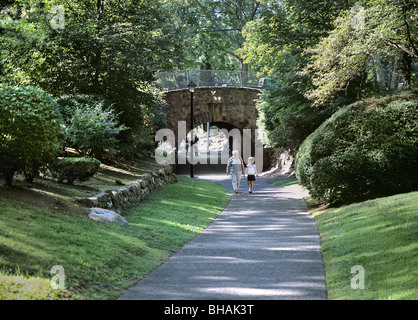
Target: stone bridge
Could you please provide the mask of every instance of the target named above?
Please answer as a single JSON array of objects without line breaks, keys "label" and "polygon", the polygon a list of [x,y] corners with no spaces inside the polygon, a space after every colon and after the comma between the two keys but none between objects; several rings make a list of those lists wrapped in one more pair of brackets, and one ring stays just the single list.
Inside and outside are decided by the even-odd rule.
[{"label": "stone bridge", "polygon": [[[194,127],[210,122],[220,128],[230,131],[235,128],[239,129],[242,137],[244,129],[251,129],[251,155],[255,157],[255,134],[257,127],[258,112],[256,108],[256,103],[262,90],[256,88],[220,86],[222,87],[196,87],[193,96],[193,117]],[[166,122],[167,128],[177,134],[179,121],[186,121],[187,133],[190,129],[191,93],[186,89],[166,91],[165,97],[168,107],[166,117]],[[269,156],[265,151],[263,155],[264,163],[263,167],[267,167],[269,160]],[[241,155],[243,154],[243,149],[239,147]],[[176,147],[178,151],[178,142],[176,139]],[[232,151],[232,144],[229,150]]]},{"label": "stone bridge", "polygon": [[[220,128],[224,128],[230,130],[233,128],[244,129],[256,129],[258,113],[255,105],[260,93],[259,89],[232,87],[207,87],[195,89],[193,105],[194,126],[208,123],[215,124]],[[177,126],[179,121],[186,121],[188,130],[190,130],[190,115],[191,95],[186,88],[181,90],[169,91],[165,93],[165,99],[168,105],[167,115],[166,117],[167,127],[177,133]]]},{"label": "stone bridge", "polygon": [[[249,152],[251,156],[259,155],[255,147],[258,112],[256,108],[256,103],[262,88],[269,79],[261,78],[253,72],[216,70],[177,70],[157,73],[158,85],[165,91],[165,99],[168,105],[166,117],[166,127],[179,136],[178,126],[181,121],[184,129],[185,120],[188,133],[190,129],[191,94],[186,87],[191,80],[196,83],[193,102],[193,121],[194,127],[208,123],[215,125],[219,128],[229,130],[236,129],[240,130],[241,144],[250,135],[243,136],[251,131],[251,150],[245,155],[242,148],[237,146],[235,139],[230,138],[229,150],[238,149],[245,158]],[[263,159],[268,161],[270,156],[266,157],[264,152]],[[176,150],[178,150],[178,140],[176,139]]]}]

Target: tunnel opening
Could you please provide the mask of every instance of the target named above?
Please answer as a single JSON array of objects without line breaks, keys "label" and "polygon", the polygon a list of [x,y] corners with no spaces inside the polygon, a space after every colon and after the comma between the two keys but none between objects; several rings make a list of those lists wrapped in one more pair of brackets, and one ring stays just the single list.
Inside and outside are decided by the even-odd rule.
[{"label": "tunnel opening", "polygon": [[233,150],[237,149],[241,152],[242,140],[241,142],[242,131],[232,124],[225,122],[209,122],[203,123],[193,129],[193,147],[189,150],[190,146],[188,142],[190,141],[190,134],[178,145],[178,149],[175,170],[177,174],[188,174],[190,170],[191,155],[190,150],[193,154],[193,168],[194,174],[225,174],[226,170],[226,163]]}]

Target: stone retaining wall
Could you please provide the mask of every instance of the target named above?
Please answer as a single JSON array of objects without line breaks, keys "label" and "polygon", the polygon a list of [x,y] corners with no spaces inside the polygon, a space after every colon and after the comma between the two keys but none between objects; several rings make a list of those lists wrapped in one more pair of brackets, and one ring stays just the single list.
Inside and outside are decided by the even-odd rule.
[{"label": "stone retaining wall", "polygon": [[89,197],[76,199],[77,202],[88,208],[100,208],[115,211],[121,213],[121,212],[138,203],[147,197],[151,191],[166,184],[178,182],[171,166],[167,166],[162,169],[145,174],[136,182],[118,189],[106,190],[92,197]]}]

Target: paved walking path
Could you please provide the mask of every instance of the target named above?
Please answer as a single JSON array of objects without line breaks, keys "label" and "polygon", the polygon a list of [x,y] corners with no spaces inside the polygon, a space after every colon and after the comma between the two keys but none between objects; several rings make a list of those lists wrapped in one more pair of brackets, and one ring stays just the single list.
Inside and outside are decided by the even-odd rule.
[{"label": "paved walking path", "polygon": [[[249,194],[245,179],[241,179],[240,194],[233,194],[231,201],[225,209],[208,227],[205,231],[197,236],[152,273],[123,294],[119,299],[158,300],[162,299],[179,300],[191,300],[220,299],[227,300],[312,299],[326,299],[325,279],[318,231],[314,219],[305,210],[305,204],[300,194],[286,188],[282,188],[266,183],[267,178],[258,178],[255,184],[254,193]],[[209,178],[232,190],[231,181],[223,175]]]}]

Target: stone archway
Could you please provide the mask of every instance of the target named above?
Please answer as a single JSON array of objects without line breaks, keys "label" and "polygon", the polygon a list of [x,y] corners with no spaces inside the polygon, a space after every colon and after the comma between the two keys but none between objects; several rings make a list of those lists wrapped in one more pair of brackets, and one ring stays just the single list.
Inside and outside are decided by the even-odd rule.
[{"label": "stone archway", "polygon": [[[195,89],[193,105],[194,124],[198,125],[204,123],[211,122],[209,123],[229,124],[224,129],[237,128],[242,133],[244,129],[251,129],[251,149],[253,155],[255,148],[255,132],[257,125],[258,112],[256,108],[256,103],[261,92],[259,89],[239,87],[204,87]],[[190,131],[190,115],[191,95],[187,89],[167,91],[164,98],[168,105],[166,120],[167,129],[171,130],[177,134],[180,122],[186,122],[187,131]],[[176,148],[178,147],[176,140]]]},{"label": "stone archway", "polygon": [[[196,88],[194,95],[194,123],[221,122],[229,123],[239,129],[256,129],[258,113],[255,106],[260,93],[259,89],[235,87],[206,87],[204,88]],[[167,128],[177,132],[178,121],[186,121],[188,130],[190,129],[190,103],[191,101],[190,94],[187,89],[171,91],[165,92],[165,99],[168,105],[166,120]]]}]

